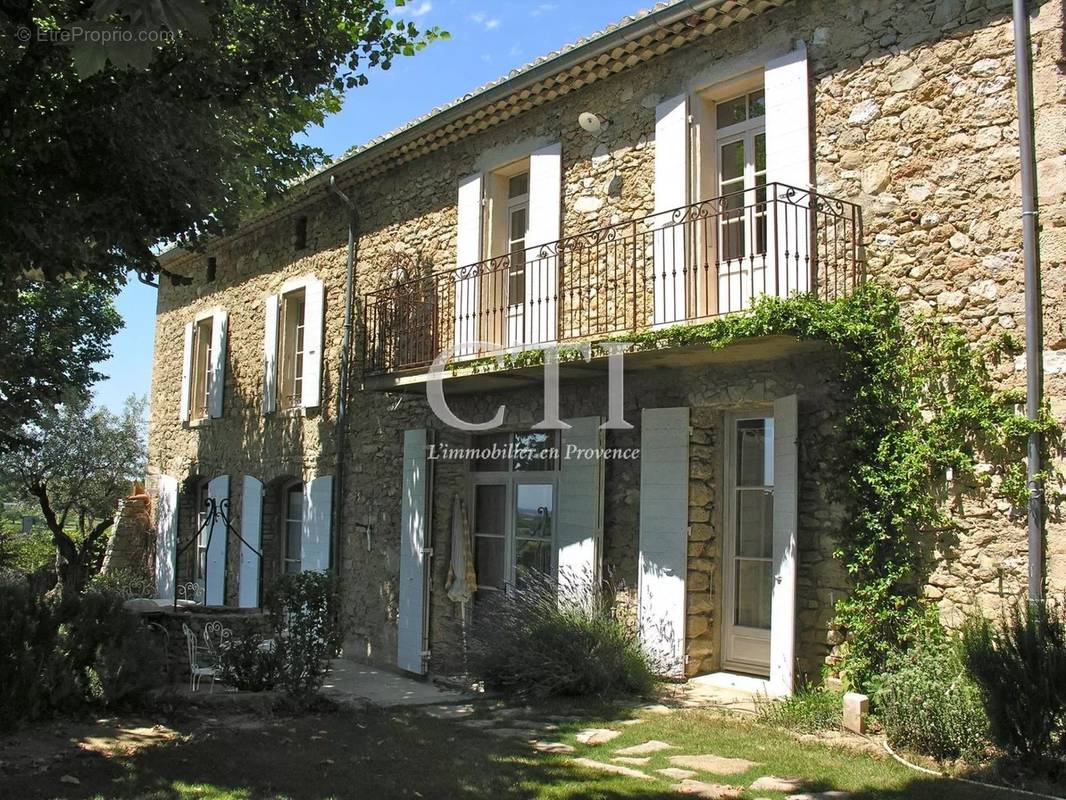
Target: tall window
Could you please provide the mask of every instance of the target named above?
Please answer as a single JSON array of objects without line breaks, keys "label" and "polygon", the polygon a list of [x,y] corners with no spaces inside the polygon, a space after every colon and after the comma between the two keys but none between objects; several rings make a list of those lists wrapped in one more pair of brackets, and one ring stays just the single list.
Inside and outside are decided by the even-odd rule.
[{"label": "tall window", "polygon": [[302,288],[284,295],[280,303],[280,329],[282,333],[280,344],[280,358],[279,407],[285,409],[298,407],[302,404],[305,348],[305,293]]},{"label": "tall window", "polygon": [[719,252],[725,261],[766,253],[766,163],[765,100],[763,90],[759,89],[716,104],[715,114],[717,134],[718,196],[724,199],[719,227]]},{"label": "tall window", "polygon": [[510,306],[525,303],[526,238],[528,231],[529,203],[529,172],[523,172],[510,178],[508,182],[507,221],[508,228],[507,239],[507,252],[511,255],[508,273],[508,296],[507,301]]},{"label": "tall window", "polygon": [[191,417],[195,419],[208,417],[209,399],[212,379],[211,370],[212,353],[213,317],[208,317],[195,323],[193,330],[192,355],[189,406]]},{"label": "tall window", "polygon": [[548,432],[513,432],[475,437],[472,443],[479,455],[471,465],[474,486],[473,515],[476,572],[479,591],[498,591],[509,585],[521,584],[523,577],[533,572],[551,574],[553,570],[553,548],[559,457],[556,435]]},{"label": "tall window", "polygon": [[303,508],[303,484],[297,483],[284,490],[282,522],[283,527],[282,538],[284,544],[283,559],[283,571],[287,574],[300,573],[302,564],[302,534]]},{"label": "tall window", "polygon": [[195,548],[196,556],[194,567],[194,581],[203,587],[206,574],[208,540],[211,534],[208,522],[210,515],[207,501],[209,497],[209,482],[205,480],[197,485],[195,498],[197,503],[196,528],[197,543]]}]

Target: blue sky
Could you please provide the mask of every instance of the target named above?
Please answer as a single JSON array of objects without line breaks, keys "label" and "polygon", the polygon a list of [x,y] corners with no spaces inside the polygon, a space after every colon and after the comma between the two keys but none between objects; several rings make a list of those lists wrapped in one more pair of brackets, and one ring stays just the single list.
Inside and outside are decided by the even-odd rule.
[{"label": "blue sky", "polygon": [[[400,14],[416,20],[422,27],[438,26],[452,33],[450,40],[437,42],[414,57],[398,59],[389,72],[372,72],[369,85],[350,91],[341,112],[305,134],[306,140],[334,156],[391,130],[519,66],[652,4],[653,0],[609,0],[501,2],[490,0],[408,0]],[[110,377],[96,387],[96,402],[118,411],[128,395],[149,393],[154,334],[155,290],[141,284],[134,277],[118,298],[117,305],[126,325],[112,340],[112,358],[99,369]]]}]

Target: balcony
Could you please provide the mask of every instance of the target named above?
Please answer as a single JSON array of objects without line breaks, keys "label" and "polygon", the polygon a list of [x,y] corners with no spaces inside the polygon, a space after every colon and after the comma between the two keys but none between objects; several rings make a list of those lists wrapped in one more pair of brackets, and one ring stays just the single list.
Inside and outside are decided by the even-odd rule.
[{"label": "balcony", "polygon": [[422,373],[445,349],[453,367],[475,359],[558,344],[594,341],[638,331],[702,321],[747,309],[760,294],[782,297],[809,291],[826,300],[852,292],[864,278],[861,211],[858,205],[778,183],[771,184],[564,238],[545,245],[399,283],[365,295],[364,374],[370,376]]}]

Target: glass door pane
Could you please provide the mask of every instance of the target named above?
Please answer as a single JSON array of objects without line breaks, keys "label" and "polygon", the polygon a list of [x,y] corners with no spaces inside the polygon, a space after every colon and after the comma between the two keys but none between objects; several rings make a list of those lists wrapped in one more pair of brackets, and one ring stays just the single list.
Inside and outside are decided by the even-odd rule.
[{"label": "glass door pane", "polygon": [[505,567],[506,533],[506,486],[502,484],[485,484],[475,486],[474,495],[474,553],[478,590],[498,590],[504,588],[507,578]]},{"label": "glass door pane", "polygon": [[773,505],[772,472],[772,421],[764,419],[738,420],[736,427],[736,458],[734,556],[734,624],[744,627],[769,630],[772,587]]},{"label": "glass door pane", "polygon": [[729,260],[743,257],[745,249],[746,229],[744,216],[745,196],[745,170],[746,166],[745,141],[741,139],[721,146],[719,152],[720,185],[719,189],[722,200],[722,211],[720,219],[720,244],[719,249],[722,259]]},{"label": "glass door pane", "polygon": [[524,575],[535,572],[550,576],[552,569],[552,537],[554,510],[554,483],[522,483],[516,485],[515,520],[515,561],[516,581],[520,583]]}]

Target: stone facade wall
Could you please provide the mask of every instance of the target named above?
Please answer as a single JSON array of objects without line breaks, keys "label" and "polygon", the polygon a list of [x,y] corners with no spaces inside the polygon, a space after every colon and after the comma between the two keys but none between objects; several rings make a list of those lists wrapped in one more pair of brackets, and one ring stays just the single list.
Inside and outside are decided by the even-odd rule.
[{"label": "stone facade wall", "polygon": [[131,572],[139,575],[149,573],[154,565],[154,534],[152,528],[151,498],[143,492],[143,488],[137,486],[137,492],[119,502],[115,520],[100,571],[105,575],[120,572]]},{"label": "stone facade wall", "polygon": [[[397,169],[386,178],[342,187],[359,202],[361,224],[357,289],[358,296],[393,283],[401,271],[411,276],[454,266],[457,180],[522,153],[522,144],[562,141],[564,236],[646,215],[653,208],[654,108],[659,100],[755,69],[799,39],[807,43],[812,80],[814,169],[818,191],[862,204],[870,275],[895,287],[913,311],[931,311],[964,324],[977,342],[1022,329],[1020,231],[1009,6],[1004,0],[939,0],[931,2],[812,0],[783,7],[577,91]],[[193,255],[171,266],[194,277],[192,287],[164,285],[159,292],[150,431],[150,470],[176,476],[230,474],[232,508],[240,508],[241,474],[252,474],[267,483],[286,475],[301,479],[335,472],[335,408],[344,296],[346,217],[335,201],[308,208],[308,248],[294,251],[291,219],[213,244],[218,279],[204,283],[205,258]],[[344,513],[349,527],[338,532],[351,653],[388,663],[395,658],[402,436],[405,428],[436,426],[422,398],[357,391],[352,402]],[[1062,0],[1036,4],[1033,34],[1043,233],[1047,391],[1056,415],[1066,415],[1066,317],[1062,311],[1066,253]],[[323,279],[326,287],[322,406],[307,413],[262,415],[264,303],[287,278],[310,273]],[[966,508],[963,536],[941,555],[929,589],[948,617],[973,604],[989,604],[1025,585],[1025,530],[1007,508]],[[183,326],[198,312],[218,305],[230,311],[224,417],[187,427],[178,422]],[[846,585],[832,559],[833,509],[814,499],[801,516],[800,650],[825,655],[831,602]],[[639,469],[630,465],[607,465],[605,556],[625,580],[635,579]],[[647,407],[689,404],[708,438],[698,448],[715,448],[714,421],[728,405],[756,400],[749,391],[687,387],[688,372],[631,385],[628,403]],[[832,405],[805,383],[801,398],[803,496],[819,497],[818,441],[833,429]],[[1066,529],[1053,519],[1049,524],[1049,586],[1060,592],[1066,585]],[[717,579],[709,551],[718,546],[711,501],[693,513],[712,517],[692,561],[711,586]],[[439,546],[451,498],[462,477],[439,472],[435,484],[434,547]],[[708,631],[693,637],[690,651],[704,669],[715,663],[713,612]],[[577,114],[592,108],[610,121],[598,139],[579,130]],[[446,621],[449,609],[439,605],[446,560],[434,559],[433,619]],[[538,389],[512,412],[508,425],[536,422]],[[462,400],[463,407],[490,417],[500,395]],[[603,412],[592,392],[588,398],[571,397],[566,413]],[[1010,363],[996,376],[1010,386],[1024,383],[1021,367]],[[237,575],[230,573],[226,597],[235,597]],[[236,568],[237,541],[230,541],[230,563]],[[370,524],[370,537],[354,523]],[[754,395],[778,396],[764,387]]]}]

